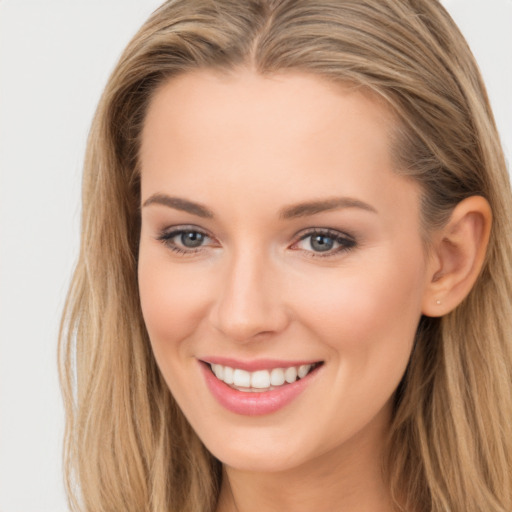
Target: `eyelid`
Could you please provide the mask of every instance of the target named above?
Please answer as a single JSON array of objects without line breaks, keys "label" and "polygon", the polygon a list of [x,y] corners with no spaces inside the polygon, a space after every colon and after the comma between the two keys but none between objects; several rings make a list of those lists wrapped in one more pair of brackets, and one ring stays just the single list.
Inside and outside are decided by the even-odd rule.
[{"label": "eyelid", "polygon": [[[295,241],[288,247],[292,250],[300,251],[304,253],[309,257],[322,258],[332,257],[349,251],[355,248],[358,244],[354,236],[346,232],[331,228],[323,228],[315,227],[303,230],[295,235]],[[156,237],[165,247],[174,252],[184,255],[193,255],[206,249],[220,246],[219,242],[206,230],[195,225],[177,225],[163,228]],[[314,235],[321,235],[332,239],[339,245],[336,248],[323,251],[310,250],[297,247],[300,242]],[[188,247],[179,245],[172,240],[176,237],[186,232],[195,232],[204,236],[209,243],[202,244],[196,247]]]},{"label": "eyelid", "polygon": [[206,230],[194,225],[177,225],[162,229],[155,238],[164,244],[169,249],[174,252],[186,255],[191,255],[196,253],[209,247],[215,246],[217,244],[204,244],[197,247],[182,247],[172,242],[172,239],[186,232],[195,232],[200,234],[211,241],[216,242],[215,238]]},{"label": "eyelid", "polygon": [[159,231],[158,237],[161,238],[174,236],[183,232],[191,232],[191,231],[200,233],[211,238],[211,236],[208,231],[198,226],[189,224],[183,225],[175,225],[164,228]]},{"label": "eyelid", "polygon": [[[323,258],[333,257],[349,251],[355,248],[358,244],[356,238],[352,235],[346,232],[330,228],[319,228],[315,227],[299,232],[296,236],[296,241],[289,247],[293,250],[302,251],[307,254],[308,257]],[[340,245],[336,249],[328,250],[324,252],[311,250],[302,249],[295,247],[302,241],[314,235],[321,235],[331,238]]]}]

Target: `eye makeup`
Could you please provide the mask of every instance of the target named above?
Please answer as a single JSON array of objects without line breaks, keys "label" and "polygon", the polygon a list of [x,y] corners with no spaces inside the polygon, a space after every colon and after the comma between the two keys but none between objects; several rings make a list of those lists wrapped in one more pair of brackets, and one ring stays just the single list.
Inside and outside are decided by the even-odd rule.
[{"label": "eye makeup", "polygon": [[[292,243],[289,247],[290,250],[297,251],[301,251],[310,257],[321,258],[332,257],[353,249],[358,245],[353,236],[343,232],[329,228],[311,228],[295,236],[298,240]],[[163,230],[157,238],[167,248],[177,254],[184,255],[192,255],[211,247],[218,247],[220,244],[211,236],[203,230],[196,226],[188,225],[183,226],[177,226]]]},{"label": "eye makeup", "polygon": [[205,247],[215,245],[212,238],[204,231],[194,226],[177,226],[172,228],[164,230],[158,235],[157,239],[163,243],[165,247],[178,254],[188,255],[197,253],[205,248]]},{"label": "eye makeup", "polygon": [[293,250],[300,250],[306,252],[311,257],[331,257],[350,250],[357,246],[357,242],[352,236],[342,232],[328,228],[313,228],[301,234],[299,240],[290,247]]}]

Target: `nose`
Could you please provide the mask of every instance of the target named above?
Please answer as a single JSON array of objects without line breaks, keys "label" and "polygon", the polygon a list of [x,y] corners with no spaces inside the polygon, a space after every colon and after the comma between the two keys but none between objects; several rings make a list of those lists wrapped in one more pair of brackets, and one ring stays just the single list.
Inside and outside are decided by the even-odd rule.
[{"label": "nose", "polygon": [[249,342],[265,338],[283,331],[289,323],[289,317],[285,304],[278,274],[268,259],[251,251],[246,251],[233,257],[219,277],[218,293],[210,311],[210,323],[226,337],[238,342]]}]

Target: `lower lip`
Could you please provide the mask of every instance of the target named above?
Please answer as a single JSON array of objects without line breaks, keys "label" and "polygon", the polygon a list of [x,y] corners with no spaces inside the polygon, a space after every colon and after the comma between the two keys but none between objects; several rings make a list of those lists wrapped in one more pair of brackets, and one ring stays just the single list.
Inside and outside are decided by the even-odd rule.
[{"label": "lower lip", "polygon": [[270,391],[262,392],[245,392],[234,389],[229,386],[215,377],[207,363],[199,362],[209,390],[219,403],[228,410],[239,415],[256,416],[270,414],[283,408],[295,399],[314,379],[320,367],[316,368],[305,377],[290,384],[286,384]]}]

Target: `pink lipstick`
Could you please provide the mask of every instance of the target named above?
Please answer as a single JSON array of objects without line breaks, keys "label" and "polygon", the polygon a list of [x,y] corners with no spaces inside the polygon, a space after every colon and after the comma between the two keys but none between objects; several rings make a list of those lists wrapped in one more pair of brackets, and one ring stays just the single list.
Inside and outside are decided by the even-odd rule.
[{"label": "pink lipstick", "polygon": [[279,410],[287,405],[302,393],[314,380],[322,364],[322,362],[262,360],[250,362],[242,362],[224,358],[209,358],[199,362],[207,386],[214,397],[223,407],[236,414],[251,416],[270,414]]}]

